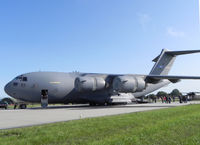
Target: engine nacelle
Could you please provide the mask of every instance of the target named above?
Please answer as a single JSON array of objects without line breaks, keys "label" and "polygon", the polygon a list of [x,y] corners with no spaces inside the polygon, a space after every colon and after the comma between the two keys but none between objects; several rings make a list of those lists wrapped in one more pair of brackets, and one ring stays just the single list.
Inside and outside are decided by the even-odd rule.
[{"label": "engine nacelle", "polygon": [[105,88],[106,83],[104,79],[99,77],[77,77],[75,80],[75,89],[80,92],[95,91],[101,90]]},{"label": "engine nacelle", "polygon": [[114,77],[113,84],[113,90],[117,91],[118,92],[131,93],[143,91],[146,87],[146,84],[143,78],[139,77],[129,76],[119,76],[115,78]]}]

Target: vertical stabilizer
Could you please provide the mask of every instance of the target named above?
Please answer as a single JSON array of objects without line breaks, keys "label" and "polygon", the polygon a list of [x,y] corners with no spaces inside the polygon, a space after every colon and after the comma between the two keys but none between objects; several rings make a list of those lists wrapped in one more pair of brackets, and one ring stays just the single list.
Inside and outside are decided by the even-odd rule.
[{"label": "vertical stabilizer", "polygon": [[170,51],[166,49],[163,49],[160,55],[153,60],[155,63],[155,64],[150,73],[150,75],[167,75],[169,72],[175,60],[177,55],[182,55],[195,53],[199,53],[200,51],[200,50],[194,50],[178,51]]},{"label": "vertical stabilizer", "polygon": [[176,56],[170,55],[165,52],[169,52],[168,51],[167,49],[163,49],[160,55],[153,60],[155,63],[155,64],[150,73],[150,75],[167,75],[169,72],[175,60]]}]

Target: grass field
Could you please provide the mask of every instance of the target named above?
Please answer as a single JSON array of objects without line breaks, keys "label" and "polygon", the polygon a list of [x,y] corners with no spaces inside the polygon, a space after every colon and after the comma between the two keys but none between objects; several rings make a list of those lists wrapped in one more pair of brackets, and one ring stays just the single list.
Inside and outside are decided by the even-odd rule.
[{"label": "grass field", "polygon": [[157,145],[200,145],[200,105],[190,105],[186,106],[166,109],[151,111],[128,114],[113,116],[79,120],[38,126],[23,128],[8,130],[0,130],[0,144],[3,145],[54,145],[77,144],[81,145],[86,144],[111,145],[150,145],[148,144]]}]

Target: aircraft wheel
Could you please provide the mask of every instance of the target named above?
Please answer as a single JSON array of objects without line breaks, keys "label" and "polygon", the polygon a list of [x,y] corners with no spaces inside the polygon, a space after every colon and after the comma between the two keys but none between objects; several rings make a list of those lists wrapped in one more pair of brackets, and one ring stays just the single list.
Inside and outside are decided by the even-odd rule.
[{"label": "aircraft wheel", "polygon": [[96,106],[96,103],[94,103],[90,102],[89,105],[92,106]]},{"label": "aircraft wheel", "polygon": [[26,109],[27,107],[27,105],[26,104],[22,104],[18,107],[21,109]]},{"label": "aircraft wheel", "polygon": [[100,103],[99,106],[107,106],[109,104],[105,103]]}]

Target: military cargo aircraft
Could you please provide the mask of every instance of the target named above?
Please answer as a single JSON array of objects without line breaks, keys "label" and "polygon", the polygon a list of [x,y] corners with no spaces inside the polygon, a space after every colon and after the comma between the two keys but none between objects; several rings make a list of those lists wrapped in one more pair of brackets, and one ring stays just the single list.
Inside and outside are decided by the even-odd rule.
[{"label": "military cargo aircraft", "polygon": [[15,78],[5,86],[5,92],[10,96],[17,99],[30,102],[37,103],[41,103],[42,107],[47,107],[48,103],[88,103],[92,106],[97,105],[114,104],[118,104],[131,103],[135,98],[139,98],[144,96],[158,89],[171,83],[176,83],[183,79],[200,79],[200,76],[169,76],[168,74],[175,60],[176,56],[181,55],[187,54],[196,53],[200,52],[200,50],[173,51],[163,49],[160,54],[152,61],[156,63],[148,75],[122,74],[107,74],[85,73],[81,73],[75,72],[71,73],[53,72],[36,72],[28,73],[20,75]]}]

